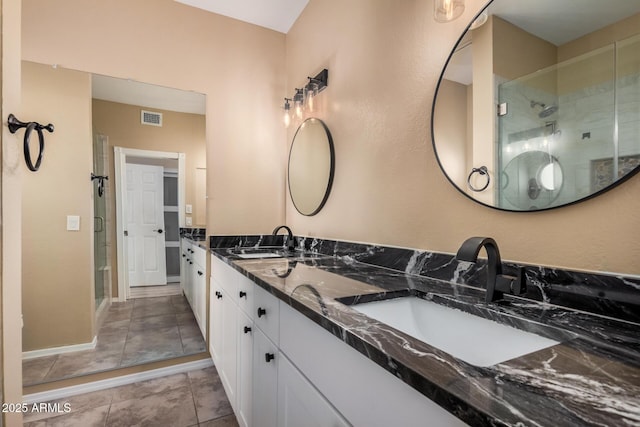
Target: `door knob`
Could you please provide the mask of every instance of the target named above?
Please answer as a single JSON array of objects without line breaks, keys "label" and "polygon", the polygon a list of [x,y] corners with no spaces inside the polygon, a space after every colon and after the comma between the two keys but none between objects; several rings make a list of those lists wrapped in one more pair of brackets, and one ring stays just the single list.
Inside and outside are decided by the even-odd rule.
[{"label": "door knob", "polygon": [[163,232],[163,230],[161,229],[157,229],[159,230],[153,230],[155,231],[159,234],[162,234]]}]

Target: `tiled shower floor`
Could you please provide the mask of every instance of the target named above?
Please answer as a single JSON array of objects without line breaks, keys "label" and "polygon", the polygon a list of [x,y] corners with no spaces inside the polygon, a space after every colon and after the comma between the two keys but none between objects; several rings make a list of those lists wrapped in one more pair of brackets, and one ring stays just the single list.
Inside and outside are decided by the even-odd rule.
[{"label": "tiled shower floor", "polygon": [[98,333],[96,349],[40,357],[23,361],[23,384],[27,385],[57,380],[86,374],[206,351],[206,345],[187,300],[183,295],[131,299],[123,303],[116,302],[112,304],[105,320]]},{"label": "tiled shower floor", "polygon": [[131,426],[150,427],[188,427],[192,426],[211,427],[238,427],[237,422],[222,386],[217,370],[213,367],[168,376],[56,400],[49,407],[69,408],[68,413],[38,412],[24,414],[24,426],[29,427],[51,426],[74,427],[88,427],[92,426],[109,427],[127,427]]}]

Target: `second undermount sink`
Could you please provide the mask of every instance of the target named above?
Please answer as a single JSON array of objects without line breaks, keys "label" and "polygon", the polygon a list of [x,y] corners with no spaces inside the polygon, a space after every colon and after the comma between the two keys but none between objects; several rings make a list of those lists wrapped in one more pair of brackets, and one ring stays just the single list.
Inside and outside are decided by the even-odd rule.
[{"label": "second undermount sink", "polygon": [[278,252],[278,249],[274,248],[247,247],[245,248],[238,248],[230,249],[229,252],[234,255],[244,259],[276,258],[280,258],[284,256],[282,253]]},{"label": "second undermount sink", "polygon": [[559,342],[473,315],[457,309],[448,307],[415,297],[400,298],[357,304],[350,307],[368,316],[392,327],[470,364],[481,367],[487,367],[555,345]]}]

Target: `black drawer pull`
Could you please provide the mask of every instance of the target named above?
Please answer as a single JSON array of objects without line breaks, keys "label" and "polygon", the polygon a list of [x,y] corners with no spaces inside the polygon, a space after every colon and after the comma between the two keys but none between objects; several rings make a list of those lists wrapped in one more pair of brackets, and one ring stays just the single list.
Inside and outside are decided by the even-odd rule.
[{"label": "black drawer pull", "polygon": [[197,274],[201,276],[203,275],[203,272],[201,271],[197,271]]},{"label": "black drawer pull", "polygon": [[259,309],[258,307],[257,313],[258,317],[263,317],[261,316],[266,315],[266,309],[265,309],[261,307]]},{"label": "black drawer pull", "polygon": [[221,299],[222,297],[222,296],[221,292],[217,291],[216,290],[215,294],[218,299]]},{"label": "black drawer pull", "polygon": [[247,293],[243,291],[239,291],[239,296],[240,298],[245,297],[246,299]]},{"label": "black drawer pull", "polygon": [[272,353],[265,353],[265,361],[268,363],[275,358],[275,355]]},{"label": "black drawer pull", "polygon": [[252,328],[247,326],[244,327],[244,332],[245,334],[252,331]]}]

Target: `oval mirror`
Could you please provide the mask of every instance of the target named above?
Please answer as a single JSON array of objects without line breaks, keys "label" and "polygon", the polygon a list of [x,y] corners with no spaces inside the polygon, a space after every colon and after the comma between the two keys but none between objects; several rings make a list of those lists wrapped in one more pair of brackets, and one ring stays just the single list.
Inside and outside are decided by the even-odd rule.
[{"label": "oval mirror", "polygon": [[333,143],[330,133],[326,125],[320,120],[316,118],[309,118],[302,123],[297,130],[290,149],[288,168],[288,180],[290,196],[297,211],[303,215],[310,216],[317,214],[323,207],[329,195],[333,180],[335,157]]},{"label": "oval mirror", "polygon": [[432,112],[432,138],[438,161],[447,178],[463,193],[479,203],[502,210],[529,211],[550,209],[588,199],[609,189],[627,179],[640,170],[640,0],[492,0],[469,26],[451,53],[438,84]]}]

